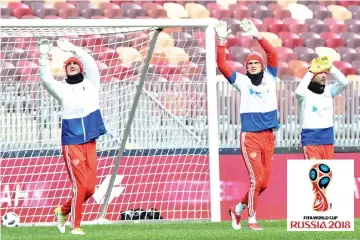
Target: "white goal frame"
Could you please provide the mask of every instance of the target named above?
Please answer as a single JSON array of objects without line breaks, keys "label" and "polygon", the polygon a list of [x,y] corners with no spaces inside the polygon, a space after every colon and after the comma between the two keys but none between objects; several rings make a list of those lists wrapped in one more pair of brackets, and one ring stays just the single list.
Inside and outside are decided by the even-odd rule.
[{"label": "white goal frame", "polygon": [[208,114],[208,135],[210,182],[211,222],[221,222],[220,198],[219,155],[219,128],[218,119],[216,79],[216,61],[215,57],[216,47],[214,25],[217,21],[213,19],[100,19],[66,19],[62,20],[48,19],[31,19],[31,21],[16,19],[1,19],[0,27],[25,28],[30,27],[35,28],[49,28],[54,27],[58,28],[65,27],[135,27],[143,28],[152,27],[162,28],[177,27],[202,27],[206,29],[206,48],[207,92]]}]

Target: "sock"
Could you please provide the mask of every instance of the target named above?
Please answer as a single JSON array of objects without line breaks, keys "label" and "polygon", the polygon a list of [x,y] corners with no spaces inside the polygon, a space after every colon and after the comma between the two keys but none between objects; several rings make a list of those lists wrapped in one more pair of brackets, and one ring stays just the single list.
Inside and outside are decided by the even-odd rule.
[{"label": "sock", "polygon": [[249,216],[248,221],[248,223],[252,224],[250,223],[256,223],[256,217],[254,213],[254,216]]},{"label": "sock", "polygon": [[239,216],[242,212],[246,207],[246,205],[241,203],[237,204],[235,208],[235,211]]}]

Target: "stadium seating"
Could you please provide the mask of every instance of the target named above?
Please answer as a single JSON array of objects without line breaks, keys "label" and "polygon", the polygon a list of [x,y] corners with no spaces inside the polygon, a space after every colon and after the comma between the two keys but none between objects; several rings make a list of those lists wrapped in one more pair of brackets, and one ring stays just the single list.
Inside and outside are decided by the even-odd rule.
[{"label": "stadium seating", "polygon": [[[262,1],[258,0],[230,1],[225,0],[188,2],[174,1],[155,1],[151,2],[103,0],[81,1],[67,0],[36,0],[32,1],[10,0],[3,0],[1,4],[1,18],[6,19],[12,18],[27,19],[77,19],[84,18],[88,19],[151,18],[213,18],[226,21],[232,33],[229,37],[226,46],[227,61],[230,66],[241,73],[246,73],[244,65],[245,59],[252,50],[264,54],[257,41],[251,38],[242,36],[239,24],[241,19],[247,18],[254,22],[261,33],[276,49],[279,59],[279,79],[297,82],[304,76],[312,59],[318,56],[328,55],[337,67],[352,81],[358,80],[360,75],[360,1],[335,0],[331,1],[314,0],[290,0]],[[180,28],[164,30],[159,36],[151,62],[149,72],[158,74],[151,81],[189,81],[194,78],[193,74],[207,72],[204,66],[206,51],[204,47],[205,32],[186,32]],[[71,41],[88,49],[97,61],[102,81],[132,77],[139,69],[137,62],[144,54],[141,44],[148,40],[149,35],[138,33],[103,36],[99,35],[72,37]],[[37,72],[39,52],[36,47],[36,39],[30,42],[19,37],[11,43],[1,45],[1,82],[30,80],[37,81],[39,79],[26,77]],[[64,77],[63,62],[67,55],[54,48],[50,56],[57,61],[52,62],[52,72],[59,77]],[[343,114],[344,108],[340,106],[344,102],[341,98],[335,108],[336,114]],[[24,75],[21,79],[15,75]],[[289,113],[296,110],[288,109]]]}]

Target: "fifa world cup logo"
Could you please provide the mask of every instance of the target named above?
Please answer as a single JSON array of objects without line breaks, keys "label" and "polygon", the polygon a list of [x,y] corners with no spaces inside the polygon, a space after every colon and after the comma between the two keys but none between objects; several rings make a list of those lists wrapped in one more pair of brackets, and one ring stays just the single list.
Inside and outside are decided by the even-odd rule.
[{"label": "fifa world cup logo", "polygon": [[326,189],[328,186],[331,180],[332,176],[332,172],[328,165],[320,163],[321,164],[316,164],[311,168],[309,173],[309,177],[313,186],[313,190],[315,195],[315,199],[313,205],[313,209],[316,211],[323,212],[328,210],[329,206],[328,201],[325,194],[326,194]]}]

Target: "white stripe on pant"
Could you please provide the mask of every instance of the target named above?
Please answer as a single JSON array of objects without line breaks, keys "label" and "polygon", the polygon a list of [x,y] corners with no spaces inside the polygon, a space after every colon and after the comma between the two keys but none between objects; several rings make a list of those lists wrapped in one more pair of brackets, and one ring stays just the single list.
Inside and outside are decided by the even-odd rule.
[{"label": "white stripe on pant", "polygon": [[249,214],[250,216],[254,216],[254,208],[253,204],[254,196],[254,192],[256,185],[256,181],[254,173],[249,159],[247,153],[245,144],[246,132],[242,133],[241,134],[241,143],[242,153],[247,167],[250,175],[250,187],[248,195],[248,202]]},{"label": "white stripe on pant", "polygon": [[72,167],[72,166],[69,154],[69,150],[68,146],[65,146],[66,152],[66,159],[68,166],[69,171],[73,187],[73,196],[71,206],[71,227],[74,228],[75,220],[76,207],[77,191],[77,186],[76,179],[73,172]]}]

